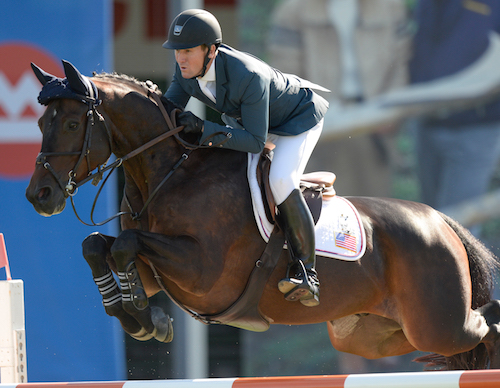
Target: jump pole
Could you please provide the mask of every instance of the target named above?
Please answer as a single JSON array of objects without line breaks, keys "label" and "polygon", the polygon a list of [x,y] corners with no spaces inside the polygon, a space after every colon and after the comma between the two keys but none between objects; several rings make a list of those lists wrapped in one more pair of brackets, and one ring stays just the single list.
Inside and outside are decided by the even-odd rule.
[{"label": "jump pole", "polygon": [[500,370],[480,370],[478,371],[459,371],[395,373],[361,374],[326,376],[271,377],[245,378],[223,378],[180,380],[166,380],[99,382],[70,382],[48,383],[4,384],[0,384],[0,388],[495,388],[500,386]]},{"label": "jump pole", "polygon": [[7,383],[27,383],[27,372],[24,307],[24,288],[22,280],[12,280],[5,245],[4,236],[0,232],[0,268],[5,266],[7,280],[0,282],[0,385]]}]

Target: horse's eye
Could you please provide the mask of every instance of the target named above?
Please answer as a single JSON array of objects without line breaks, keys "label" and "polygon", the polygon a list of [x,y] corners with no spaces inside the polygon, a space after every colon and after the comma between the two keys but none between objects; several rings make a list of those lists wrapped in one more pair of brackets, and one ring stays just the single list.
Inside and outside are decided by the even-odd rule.
[{"label": "horse's eye", "polygon": [[66,129],[70,131],[74,131],[78,130],[80,124],[79,122],[74,120],[69,120],[71,121],[67,121],[65,124]]}]

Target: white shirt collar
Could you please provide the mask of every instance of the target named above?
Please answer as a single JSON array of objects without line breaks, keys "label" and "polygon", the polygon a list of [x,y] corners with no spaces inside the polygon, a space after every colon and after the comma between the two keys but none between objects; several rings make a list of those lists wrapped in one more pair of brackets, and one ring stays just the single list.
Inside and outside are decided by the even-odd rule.
[{"label": "white shirt collar", "polygon": [[215,62],[215,57],[210,66],[203,77],[198,78],[198,81],[203,81],[207,82],[216,81]]}]

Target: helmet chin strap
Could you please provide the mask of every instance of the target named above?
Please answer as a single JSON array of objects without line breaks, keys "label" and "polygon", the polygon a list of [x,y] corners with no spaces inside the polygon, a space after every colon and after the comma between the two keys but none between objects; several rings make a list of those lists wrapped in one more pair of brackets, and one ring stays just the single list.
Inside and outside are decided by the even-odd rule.
[{"label": "helmet chin strap", "polygon": [[211,50],[211,46],[210,46],[205,56],[202,70],[199,74],[191,78],[191,79],[195,79],[203,77],[205,75],[207,68],[207,66],[210,61],[209,55]]}]

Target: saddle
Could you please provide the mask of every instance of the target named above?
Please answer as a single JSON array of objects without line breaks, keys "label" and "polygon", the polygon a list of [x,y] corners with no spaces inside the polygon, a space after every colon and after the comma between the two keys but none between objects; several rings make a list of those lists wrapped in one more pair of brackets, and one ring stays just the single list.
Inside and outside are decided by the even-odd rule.
[{"label": "saddle", "polygon": [[[244,291],[235,303],[222,313],[213,315],[198,316],[194,317],[207,324],[211,323],[228,325],[252,331],[261,332],[269,329],[270,323],[259,311],[258,306],[268,280],[278,263],[285,241],[284,235],[275,222],[276,207],[269,184],[269,174],[272,157],[272,150],[265,149],[260,158],[257,170],[257,178],[266,207],[266,215],[274,227],[266,247],[261,257],[256,261],[254,269],[251,273]],[[321,212],[323,197],[331,197],[335,195],[333,184],[336,178],[333,173],[323,172],[304,174],[301,180],[301,190],[312,214],[315,224],[318,220]]]},{"label": "saddle", "polygon": [[[336,179],[335,173],[322,171],[304,174],[301,176],[300,188],[303,196],[311,212],[315,225],[321,216],[322,203],[323,198],[328,198],[337,195],[333,186]],[[260,157],[257,167],[257,180],[259,184],[263,201],[266,207],[264,207],[267,219],[273,224],[275,224],[276,206],[271,190],[269,180],[269,174],[272,158],[272,149],[265,148]]]}]

